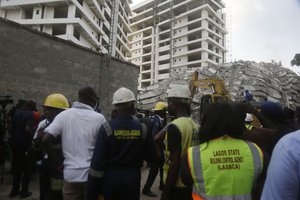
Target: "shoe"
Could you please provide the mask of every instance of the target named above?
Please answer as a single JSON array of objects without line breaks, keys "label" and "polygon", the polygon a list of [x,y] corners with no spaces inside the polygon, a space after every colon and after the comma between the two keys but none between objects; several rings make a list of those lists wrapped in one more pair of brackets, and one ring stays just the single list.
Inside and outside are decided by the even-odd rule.
[{"label": "shoe", "polygon": [[18,191],[14,191],[12,190],[9,195],[9,198],[13,198],[19,195],[21,193]]},{"label": "shoe", "polygon": [[157,195],[149,190],[150,191],[142,191],[142,195],[143,194],[150,197],[157,197]]},{"label": "shoe", "polygon": [[27,192],[29,191],[23,192],[23,190],[20,194],[20,197],[21,199],[26,198],[32,195],[32,192]]}]

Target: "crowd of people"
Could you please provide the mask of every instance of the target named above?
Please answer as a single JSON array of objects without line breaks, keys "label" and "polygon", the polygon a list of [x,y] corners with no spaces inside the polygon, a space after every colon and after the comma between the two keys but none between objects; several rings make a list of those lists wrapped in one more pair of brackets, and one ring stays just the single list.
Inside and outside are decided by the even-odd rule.
[{"label": "crowd of people", "polygon": [[[78,100],[71,104],[63,94],[53,93],[46,97],[43,106],[43,116],[38,113],[34,101],[21,101],[9,112],[7,126],[11,141],[13,183],[9,197],[14,198],[18,196],[25,198],[32,195],[29,188],[31,174],[35,171],[39,174],[40,200],[117,200],[122,199],[139,200],[141,193],[150,197],[158,197],[150,189],[159,173],[159,188],[162,192],[160,200],[216,200],[227,199],[248,200],[252,199],[273,200],[279,199],[292,200],[300,199],[300,157],[298,151],[300,147],[300,123],[299,108],[295,111],[270,101],[263,102],[259,109],[255,108],[248,102],[216,102],[208,106],[199,123],[191,119],[191,94],[187,86],[175,85],[167,90],[167,102],[159,101],[151,111],[137,112],[135,94],[130,90],[121,86],[113,95],[111,118],[107,120],[99,111],[99,98],[92,87],[86,86],[78,91]],[[145,183],[141,189],[141,168],[144,162],[149,166],[149,173]]]}]

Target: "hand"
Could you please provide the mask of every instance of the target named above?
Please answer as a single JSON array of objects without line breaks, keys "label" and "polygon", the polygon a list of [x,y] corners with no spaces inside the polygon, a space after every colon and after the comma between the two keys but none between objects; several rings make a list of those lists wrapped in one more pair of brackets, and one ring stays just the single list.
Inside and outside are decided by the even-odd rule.
[{"label": "hand", "polygon": [[42,140],[43,137],[45,133],[44,132],[44,128],[40,128],[38,131],[37,138],[41,140]]}]

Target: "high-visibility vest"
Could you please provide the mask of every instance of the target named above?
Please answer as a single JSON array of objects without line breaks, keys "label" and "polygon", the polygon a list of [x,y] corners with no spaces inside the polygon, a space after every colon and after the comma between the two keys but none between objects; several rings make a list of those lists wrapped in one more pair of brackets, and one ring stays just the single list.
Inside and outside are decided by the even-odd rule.
[{"label": "high-visibility vest", "polygon": [[252,130],[253,126],[254,125],[249,124],[245,124],[245,126],[248,130]]},{"label": "high-visibility vest", "polygon": [[[180,117],[171,122],[171,124],[175,125],[179,130],[181,134],[181,159],[186,155],[188,148],[199,144],[199,125],[194,122],[191,118],[187,117]],[[170,152],[168,148],[168,134],[166,134],[164,142],[165,142],[165,146],[166,148],[164,153],[165,157],[165,160],[163,168],[164,171],[163,176],[163,180],[165,184],[166,182],[167,176],[170,164],[171,163],[170,158]],[[177,187],[185,187],[185,186],[182,182],[180,177],[178,177],[176,182],[175,185]]]},{"label": "high-visibility vest", "polygon": [[194,181],[193,188],[193,199],[196,200],[251,200],[251,195],[252,189],[262,171],[263,163],[263,157],[262,152],[256,144],[249,142],[225,136],[194,147],[189,148],[188,153],[188,163],[191,175]]}]

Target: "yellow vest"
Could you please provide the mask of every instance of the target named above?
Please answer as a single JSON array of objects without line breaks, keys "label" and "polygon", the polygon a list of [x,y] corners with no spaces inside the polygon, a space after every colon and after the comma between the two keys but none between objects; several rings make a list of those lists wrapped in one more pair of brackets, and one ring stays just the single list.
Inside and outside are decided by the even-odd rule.
[{"label": "yellow vest", "polygon": [[[181,134],[181,159],[186,155],[188,148],[192,146],[200,144],[199,143],[199,125],[194,122],[191,118],[187,117],[180,117],[171,122],[171,124],[175,125],[177,127]],[[165,156],[165,160],[163,168],[164,169],[163,180],[165,184],[166,182],[167,176],[169,168],[170,162],[170,152],[168,149],[168,133],[167,133],[164,141],[166,149],[164,154]],[[185,186],[182,182],[180,177],[178,177],[176,182],[175,185],[177,187],[185,187]]]},{"label": "yellow vest", "polygon": [[224,198],[229,200],[236,199],[251,200],[251,194],[253,186],[256,182],[262,170],[263,164],[263,159],[261,150],[253,143],[229,137],[222,137],[197,146],[189,148],[188,153],[188,160],[190,172],[194,181],[193,190],[193,199],[196,200],[206,199],[207,200],[222,199]]}]

